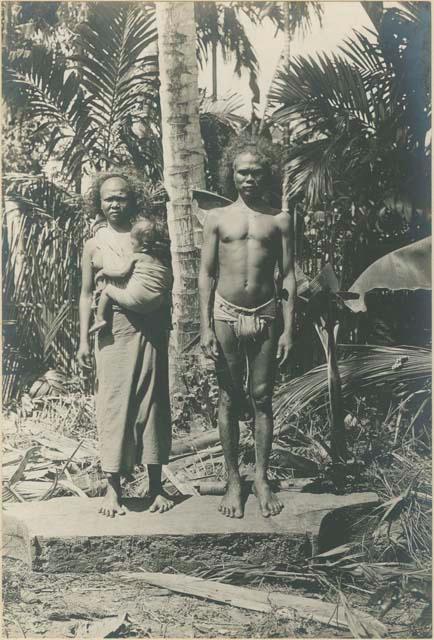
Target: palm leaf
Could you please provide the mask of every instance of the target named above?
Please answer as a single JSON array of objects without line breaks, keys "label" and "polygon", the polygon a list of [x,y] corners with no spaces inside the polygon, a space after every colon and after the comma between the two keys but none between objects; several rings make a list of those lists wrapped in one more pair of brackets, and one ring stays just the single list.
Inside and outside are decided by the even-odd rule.
[{"label": "palm leaf", "polygon": [[[36,133],[46,130],[49,132],[47,144],[49,154],[62,153],[66,154],[73,148],[83,162],[88,156],[88,149],[82,144],[83,132],[91,128],[91,120],[78,77],[74,72],[68,70],[64,59],[42,46],[33,47],[31,55],[16,58],[13,67],[8,69],[5,91],[6,101],[11,95],[11,100],[18,100],[18,105],[24,117],[29,117],[40,123]],[[66,161],[63,168],[72,180],[76,174]]]},{"label": "palm leaf", "polygon": [[[432,356],[430,350],[413,347],[385,347],[366,345],[339,345],[338,349],[350,356],[338,362],[342,385],[343,398],[351,396],[355,393],[384,390],[393,393],[401,393],[409,388],[418,387],[431,379]],[[326,406],[328,390],[327,375],[327,365],[322,365],[283,385],[276,392],[274,398],[274,410],[276,429],[280,429],[291,415],[298,415],[314,406]],[[409,358],[401,369],[392,368],[398,358]]]},{"label": "palm leaf", "polygon": [[79,42],[81,54],[74,57],[80,72],[81,82],[88,97],[88,103],[95,126],[95,135],[93,140],[94,152],[106,159],[114,158],[122,141],[122,131],[128,117],[150,96],[156,97],[157,55],[149,52],[150,45],[155,44],[157,36],[154,11],[150,5],[139,6],[131,3],[96,3],[89,6],[88,23],[81,25]]},{"label": "palm leaf", "polygon": [[[18,349],[17,374],[21,366],[27,369],[54,364],[66,372],[73,372],[78,332],[76,308],[78,296],[80,261],[84,231],[85,231],[78,198],[44,179],[27,176],[5,176],[4,181],[6,194],[20,205],[23,228],[24,250],[23,255],[24,263],[19,279],[14,278],[15,257],[20,246],[9,243],[4,267],[3,294],[7,302],[7,316],[15,322],[16,332],[16,341],[11,352],[6,354],[8,359],[16,359],[17,355],[13,349]],[[8,385],[8,397],[16,391],[16,385]]]},{"label": "palm leaf", "polygon": [[429,189],[420,186],[424,177],[428,183],[428,163],[417,150],[425,146],[425,137],[429,127],[430,101],[429,76],[426,72],[427,66],[420,61],[420,51],[430,46],[426,28],[429,22],[425,8],[412,7],[408,12],[393,8],[385,12],[380,33],[356,31],[343,43],[340,54],[293,58],[290,65],[282,66],[276,74],[269,93],[267,115],[275,123],[291,127],[293,147],[289,158],[288,177],[291,182],[291,195],[307,194],[308,205],[318,204],[327,196],[348,194],[351,186],[351,199],[357,194],[360,199],[382,202],[389,188],[397,198],[419,203]]},{"label": "palm leaf", "polygon": [[249,74],[249,85],[253,95],[253,102],[259,102],[259,88],[257,83],[258,69],[258,63],[254,49],[247,35],[239,15],[242,10],[252,22],[256,20],[257,12],[249,11],[243,3],[221,3],[195,2],[195,14],[197,25],[197,56],[201,67],[208,59],[208,54],[214,43],[219,45],[225,62],[235,58],[234,73],[240,76],[244,68]]}]

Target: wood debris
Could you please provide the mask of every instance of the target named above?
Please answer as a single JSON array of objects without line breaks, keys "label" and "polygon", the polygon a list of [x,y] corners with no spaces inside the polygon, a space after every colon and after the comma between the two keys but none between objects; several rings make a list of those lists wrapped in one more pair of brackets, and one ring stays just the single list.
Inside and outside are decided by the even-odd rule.
[{"label": "wood debris", "polygon": [[357,616],[359,631],[362,627],[371,631],[375,630],[374,637],[380,637],[387,634],[387,630],[384,625],[371,616],[360,611],[355,614],[352,608],[352,618],[349,621],[345,608],[316,599],[274,591],[267,592],[231,585],[216,582],[182,574],[170,574],[142,572],[134,574],[136,578],[153,585],[169,589],[175,592],[228,604],[232,606],[264,613],[272,613],[283,619],[292,619],[296,617],[314,620],[323,624],[339,628],[350,629],[354,624],[354,616]]}]

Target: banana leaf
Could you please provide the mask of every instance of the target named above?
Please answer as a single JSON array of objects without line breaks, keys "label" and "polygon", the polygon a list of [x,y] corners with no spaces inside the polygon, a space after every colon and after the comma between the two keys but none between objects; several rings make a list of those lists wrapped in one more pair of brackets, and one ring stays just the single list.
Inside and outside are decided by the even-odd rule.
[{"label": "banana leaf", "polygon": [[393,291],[402,290],[413,290],[422,289],[431,290],[432,286],[431,275],[431,237],[428,237],[387,254],[368,267],[359,277],[349,290],[352,293],[359,294],[359,298],[355,300],[346,300],[345,304],[354,312],[361,312],[366,311],[365,297],[368,292],[377,289],[388,289]]}]

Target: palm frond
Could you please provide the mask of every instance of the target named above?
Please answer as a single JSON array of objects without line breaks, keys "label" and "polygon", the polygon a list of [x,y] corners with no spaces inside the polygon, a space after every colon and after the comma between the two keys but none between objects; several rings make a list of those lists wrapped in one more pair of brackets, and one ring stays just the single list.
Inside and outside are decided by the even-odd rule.
[{"label": "palm frond", "polygon": [[158,64],[156,52],[151,49],[157,38],[154,9],[149,5],[139,6],[131,3],[95,3],[90,6],[87,23],[81,25],[79,35],[80,55],[73,57],[78,64],[82,85],[88,97],[88,106],[95,124],[95,134],[92,141],[94,154],[99,154],[108,160],[113,157],[122,141],[122,131],[128,117],[143,106],[146,101],[156,97],[156,81],[158,73]]},{"label": "palm frond", "polygon": [[[46,133],[48,151],[50,155],[58,153],[68,156],[73,150],[78,158],[82,161],[88,158],[88,149],[82,144],[84,131],[92,131],[92,124],[87,104],[77,74],[68,69],[65,59],[42,46],[33,47],[31,55],[17,57],[6,76],[5,97],[6,101],[10,98],[26,118],[30,117],[40,124],[34,134]],[[64,165],[65,172],[73,179],[76,174],[74,165],[66,161]]]},{"label": "palm frond", "polygon": [[[403,393],[414,387],[418,388],[431,379],[432,359],[431,350],[414,347],[385,347],[366,345],[339,345],[339,350],[347,353],[347,358],[339,361],[339,368],[342,384],[342,391],[344,398],[357,393],[375,390],[398,394]],[[276,428],[280,429],[290,416],[298,415],[314,406],[326,406],[328,389],[327,376],[327,365],[321,365],[284,385],[275,393],[273,404]],[[393,366],[400,357],[405,364],[400,369]]]},{"label": "palm frond", "polygon": [[[18,234],[6,235],[6,252],[3,270],[3,294],[5,302],[5,316],[14,323],[16,334],[14,344],[9,344],[5,354],[8,364],[14,365],[14,375],[21,373],[20,369],[43,368],[53,363],[67,373],[74,371],[74,357],[77,347],[77,305],[79,290],[80,259],[85,226],[77,197],[59,188],[42,177],[34,178],[30,176],[14,177],[4,177],[6,196],[19,205],[21,224]],[[9,396],[17,390],[13,381],[6,390]],[[21,259],[17,262],[17,252],[20,252]]]},{"label": "palm frond", "polygon": [[244,100],[239,94],[233,93],[223,97],[217,100],[213,100],[207,96],[203,96],[200,103],[200,116],[202,120],[207,119],[215,121],[236,131],[246,124],[246,119],[237,113],[244,106]]},{"label": "palm frond", "polygon": [[[276,72],[268,97],[267,116],[278,125],[291,126],[292,142],[288,170],[292,196],[306,193],[308,205],[319,204],[325,197],[350,194],[353,199],[356,193],[363,201],[381,201],[388,195],[387,188],[398,198],[419,203],[428,197],[428,163],[416,150],[425,146],[426,133],[429,129],[430,95],[427,65],[418,60],[426,38],[428,23],[425,15],[424,28],[410,15],[395,8],[385,11],[380,34],[356,31],[343,43],[340,54],[297,57]],[[314,149],[322,155],[315,156]]]},{"label": "palm frond", "polygon": [[[228,61],[233,57],[235,61],[234,72],[240,76],[243,70],[247,70],[249,74],[249,85],[253,95],[253,102],[259,102],[259,88],[257,83],[258,69],[258,63],[254,49],[240,20],[239,16],[243,3],[221,3],[195,2],[195,14],[197,25],[197,34],[198,38],[197,49],[197,55],[201,66],[207,61],[209,52],[216,43],[220,47],[224,60]],[[247,9],[243,12],[254,22],[257,20],[256,12]]]}]

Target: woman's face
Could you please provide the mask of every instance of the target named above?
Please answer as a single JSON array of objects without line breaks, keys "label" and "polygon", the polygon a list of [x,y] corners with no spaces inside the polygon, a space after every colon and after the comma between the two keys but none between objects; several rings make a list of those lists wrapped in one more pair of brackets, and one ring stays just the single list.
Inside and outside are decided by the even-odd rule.
[{"label": "woman's face", "polygon": [[129,187],[126,181],[121,178],[114,177],[108,179],[102,184],[100,189],[101,209],[108,222],[112,225],[122,227],[129,223],[130,215],[129,207],[130,203],[129,192]]}]

